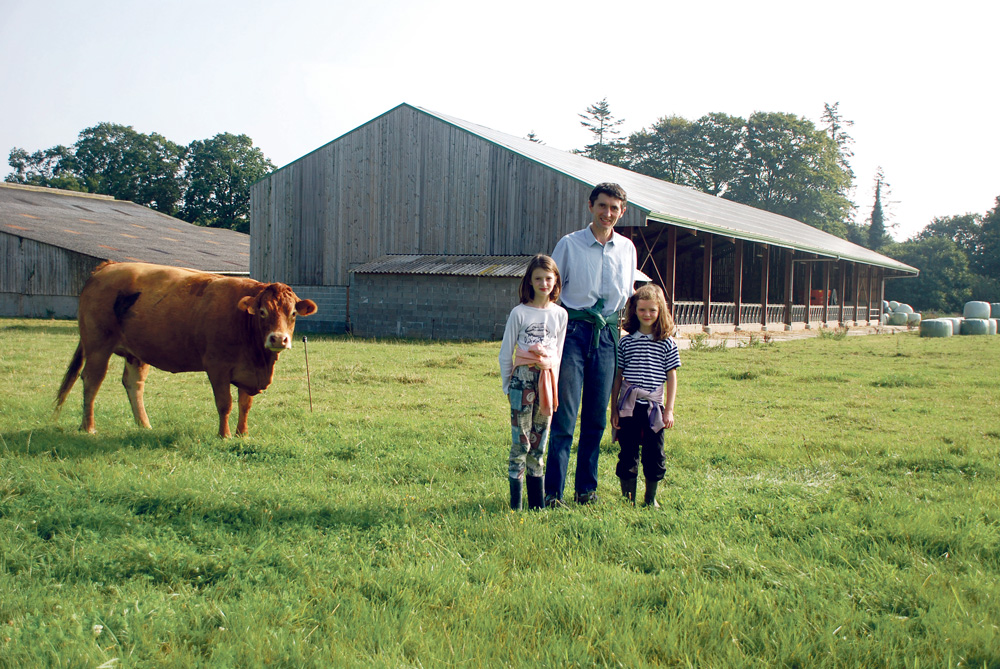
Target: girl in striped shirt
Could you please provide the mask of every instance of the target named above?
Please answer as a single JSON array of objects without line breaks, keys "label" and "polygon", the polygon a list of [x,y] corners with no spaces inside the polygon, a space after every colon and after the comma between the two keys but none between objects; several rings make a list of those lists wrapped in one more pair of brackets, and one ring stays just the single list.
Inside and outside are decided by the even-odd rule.
[{"label": "girl in striped shirt", "polygon": [[681,365],[676,344],[671,336],[676,326],[667,308],[663,292],[658,285],[648,284],[639,288],[628,301],[624,328],[629,334],[620,338],[618,350],[618,366],[612,391],[611,421],[621,448],[616,473],[620,479],[623,496],[634,504],[640,460],[646,482],[645,505],[657,508],[656,493],[658,484],[665,475],[664,429],[673,427],[676,390],[676,371]]}]

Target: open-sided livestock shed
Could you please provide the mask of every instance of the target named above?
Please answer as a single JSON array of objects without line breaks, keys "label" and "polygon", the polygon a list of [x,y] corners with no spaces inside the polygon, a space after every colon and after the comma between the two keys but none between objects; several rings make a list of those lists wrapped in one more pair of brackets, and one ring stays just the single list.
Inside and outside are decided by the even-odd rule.
[{"label": "open-sided livestock shed", "polygon": [[508,313],[517,300],[516,286],[531,254],[551,252],[558,238],[589,223],[587,197],[595,184],[608,180],[621,184],[629,194],[628,210],[616,229],[632,239],[638,249],[640,269],[665,289],[679,324],[708,327],[789,327],[827,322],[866,322],[879,317],[885,278],[916,275],[914,268],[791,219],[729,201],[404,103],[264,178],[251,191],[251,274],[260,280],[285,282],[322,305],[311,326],[334,330],[350,329],[363,336],[394,335],[445,338],[498,338]]},{"label": "open-sided livestock shed", "polygon": [[247,275],[249,268],[250,236],[233,231],[196,226],[136,204],[106,196],[10,184],[0,184],[0,316],[69,318],[76,315],[79,293],[93,269],[104,260],[149,262],[228,274]]}]

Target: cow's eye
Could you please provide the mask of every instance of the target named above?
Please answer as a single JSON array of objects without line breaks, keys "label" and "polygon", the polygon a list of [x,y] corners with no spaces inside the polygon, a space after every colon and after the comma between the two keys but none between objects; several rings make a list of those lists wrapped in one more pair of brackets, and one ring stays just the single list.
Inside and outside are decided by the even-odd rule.
[{"label": "cow's eye", "polygon": [[260,316],[262,319],[266,319],[268,314],[267,315],[267,310],[264,308],[260,308],[259,311]]}]

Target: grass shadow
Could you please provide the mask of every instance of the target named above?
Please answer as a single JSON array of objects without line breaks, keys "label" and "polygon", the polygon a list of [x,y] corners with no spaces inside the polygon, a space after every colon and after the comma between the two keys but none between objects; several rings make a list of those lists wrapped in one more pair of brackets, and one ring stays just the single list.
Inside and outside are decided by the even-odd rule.
[{"label": "grass shadow", "polygon": [[25,333],[35,335],[57,335],[61,336],[76,335],[78,331],[75,327],[76,321],[75,320],[53,321],[44,321],[37,323],[26,324],[24,323],[17,323],[10,325],[0,326],[0,333],[5,334]]},{"label": "grass shadow", "polygon": [[73,459],[86,458],[126,449],[152,450],[173,448],[176,442],[189,436],[186,432],[178,431],[168,432],[144,430],[118,435],[95,435],[55,426],[32,430],[24,430],[0,433],[0,453],[7,455],[20,455],[33,456],[46,455],[58,459]]}]

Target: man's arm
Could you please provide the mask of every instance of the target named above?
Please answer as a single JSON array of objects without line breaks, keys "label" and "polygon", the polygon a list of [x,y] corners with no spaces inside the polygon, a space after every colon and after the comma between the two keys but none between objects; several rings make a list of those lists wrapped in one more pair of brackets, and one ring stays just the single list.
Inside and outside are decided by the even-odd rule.
[{"label": "man's arm", "polygon": [[611,395],[611,424],[614,429],[619,429],[618,397],[620,390],[623,377],[620,369],[616,369]]},{"label": "man's arm", "polygon": [[568,279],[570,271],[567,260],[568,254],[568,242],[564,235],[557,243],[553,251],[551,256],[559,271],[564,290]]}]

